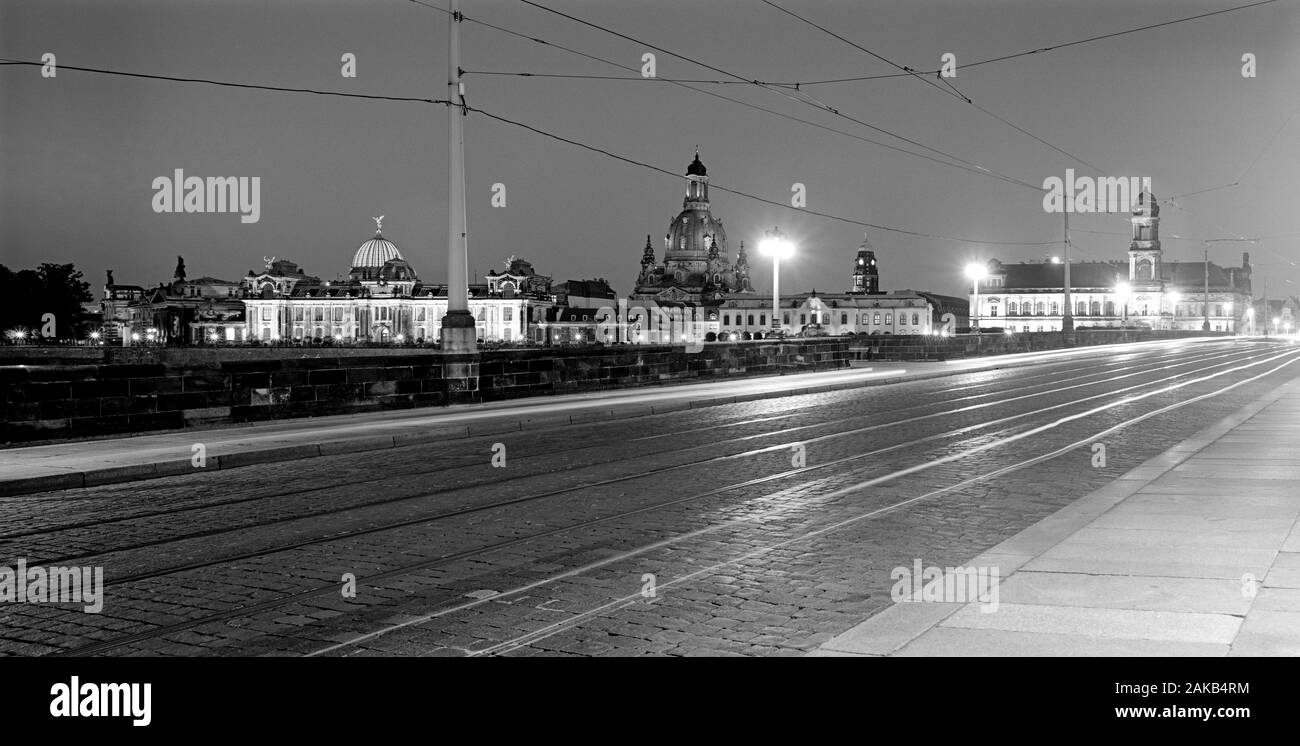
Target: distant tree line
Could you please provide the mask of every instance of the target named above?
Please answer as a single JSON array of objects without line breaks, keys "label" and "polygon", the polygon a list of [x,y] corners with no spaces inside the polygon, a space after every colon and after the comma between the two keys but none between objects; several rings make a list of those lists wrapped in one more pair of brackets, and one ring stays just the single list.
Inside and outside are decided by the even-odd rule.
[{"label": "distant tree line", "polygon": [[85,313],[82,304],[94,300],[89,283],[82,279],[82,273],[72,264],[43,263],[36,269],[12,270],[0,264],[0,329],[8,338],[8,333],[17,330],[25,330],[29,339],[40,336],[46,314],[54,314],[56,340],[80,338],[99,317]]}]

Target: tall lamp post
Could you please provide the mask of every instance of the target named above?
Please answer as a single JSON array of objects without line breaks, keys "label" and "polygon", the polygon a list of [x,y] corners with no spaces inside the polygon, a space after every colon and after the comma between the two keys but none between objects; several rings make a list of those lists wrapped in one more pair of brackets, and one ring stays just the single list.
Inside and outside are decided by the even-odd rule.
[{"label": "tall lamp post", "polygon": [[765,232],[765,237],[759,244],[759,253],[771,256],[773,269],[772,274],[773,296],[772,319],[771,325],[772,333],[779,335],[782,328],[782,324],[780,316],[779,267],[781,258],[788,258],[794,253],[794,246],[780,231],[777,226],[770,231]]},{"label": "tall lamp post", "polygon": [[441,346],[443,352],[456,353],[472,353],[476,351],[477,326],[468,306],[467,224],[464,149],[463,139],[464,91],[460,76],[460,45],[459,26],[463,18],[458,8],[459,0],[450,0],[448,100],[460,101],[462,105],[448,105],[449,136],[448,201],[448,252],[447,311],[441,322]]},{"label": "tall lamp post", "polygon": [[979,284],[987,275],[987,269],[985,265],[978,263],[971,263],[966,266],[965,271],[966,276],[972,280],[973,288],[973,298],[972,331],[976,334],[980,333],[979,321],[980,317],[979,306]]},{"label": "tall lamp post", "polygon": [[1122,309],[1122,328],[1127,328],[1127,302],[1130,291],[1129,283],[1121,282],[1116,285],[1115,291],[1121,303]]}]

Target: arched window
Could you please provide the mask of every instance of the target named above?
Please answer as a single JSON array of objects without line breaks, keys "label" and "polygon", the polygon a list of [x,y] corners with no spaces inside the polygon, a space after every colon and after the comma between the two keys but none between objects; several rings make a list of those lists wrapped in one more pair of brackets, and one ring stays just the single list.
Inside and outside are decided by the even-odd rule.
[{"label": "arched window", "polygon": [[752,326],[754,323],[754,315],[750,313],[747,317],[747,324]]},{"label": "arched window", "polygon": [[875,311],[873,319],[873,324],[878,325],[881,323],[881,314]]},{"label": "arched window", "polygon": [[1054,316],[1056,315],[1060,315],[1060,304],[1056,302],[1052,302],[1050,309],[1050,314]]},{"label": "arched window", "polygon": [[1090,315],[1096,316],[1101,315],[1101,305],[1100,301],[1093,300],[1090,305]]},{"label": "arched window", "polygon": [[1115,316],[1115,303],[1112,301],[1107,301],[1105,304],[1105,308],[1104,315],[1109,316]]},{"label": "arched window", "polygon": [[919,314],[915,312],[912,315],[911,323],[914,325],[919,325]]},{"label": "arched window", "polygon": [[1076,304],[1075,315],[1082,316],[1087,315],[1086,307],[1086,303],[1083,301],[1077,301]]},{"label": "arched window", "polygon": [[723,325],[730,325],[730,314],[724,314],[723,321]]},{"label": "arched window", "polygon": [[1009,301],[1007,309],[1007,316],[1016,316],[1018,313],[1018,305],[1016,301]]},{"label": "arched window", "polygon": [[885,316],[884,323],[887,325],[892,325],[893,321],[893,313],[886,313]]}]

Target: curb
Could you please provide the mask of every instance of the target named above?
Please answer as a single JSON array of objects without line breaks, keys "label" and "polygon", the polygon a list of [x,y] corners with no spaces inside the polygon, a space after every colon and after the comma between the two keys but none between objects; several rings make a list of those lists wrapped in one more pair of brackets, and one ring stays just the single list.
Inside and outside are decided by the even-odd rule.
[{"label": "curb", "polygon": [[204,471],[213,471],[332,455],[389,449],[419,444],[597,423],[665,414],[728,404],[927,380],[961,374],[1004,369],[1009,365],[992,365],[972,370],[950,370],[776,390],[749,394],[686,400],[659,405],[640,404],[591,410],[571,415],[552,415],[442,427],[417,432],[335,439],[317,443],[248,450],[208,457],[204,467],[196,467],[186,458],[13,479],[0,479],[0,497],[139,481]]},{"label": "curb", "polygon": [[[1104,486],[1065,506],[967,561],[962,566],[996,565],[1009,570],[1001,580],[1009,579],[1025,565],[1090,524],[1096,519],[1277,401],[1282,395],[1274,391],[1253,401],[1140,464]],[[894,603],[807,652],[804,657],[876,657],[893,655],[958,611],[967,603]]]}]

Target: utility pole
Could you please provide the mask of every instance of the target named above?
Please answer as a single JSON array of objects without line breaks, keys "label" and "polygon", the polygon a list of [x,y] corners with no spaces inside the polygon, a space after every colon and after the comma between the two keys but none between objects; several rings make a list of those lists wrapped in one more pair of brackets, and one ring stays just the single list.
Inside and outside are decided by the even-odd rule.
[{"label": "utility pole", "polygon": [[1263,281],[1262,294],[1263,292],[1262,302],[1263,320],[1264,324],[1265,338],[1269,338],[1269,323],[1270,319],[1269,314],[1269,308],[1267,302],[1267,275],[1263,276]]},{"label": "utility pole", "polygon": [[1069,254],[1070,242],[1068,219],[1069,213],[1067,209],[1063,212],[1064,222],[1064,240],[1063,257],[1064,277],[1063,281],[1064,287],[1064,314],[1062,320],[1062,330],[1066,346],[1072,346],[1074,339],[1074,322],[1072,313],[1071,278],[1070,258]]},{"label": "utility pole", "polygon": [[1204,247],[1204,281],[1203,312],[1204,318],[1202,330],[1207,332],[1210,330],[1209,313],[1209,301],[1208,242]]},{"label": "utility pole", "polygon": [[450,353],[476,353],[476,323],[468,308],[467,223],[463,126],[463,120],[466,115],[463,84],[461,80],[459,27],[463,17],[458,8],[459,0],[449,0],[450,17],[449,26],[449,51],[448,100],[453,103],[447,104],[449,131],[448,206],[448,256],[447,314],[442,318],[441,333],[442,352]]}]

